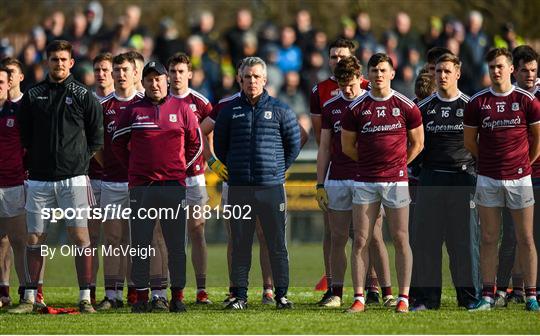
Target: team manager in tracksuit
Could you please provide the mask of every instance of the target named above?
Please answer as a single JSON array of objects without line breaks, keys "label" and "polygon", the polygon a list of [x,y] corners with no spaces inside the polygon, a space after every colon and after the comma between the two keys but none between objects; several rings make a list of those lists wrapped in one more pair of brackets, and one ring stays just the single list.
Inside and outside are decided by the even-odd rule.
[{"label": "team manager in tracksuit", "polygon": [[270,96],[264,88],[267,76],[265,61],[257,57],[246,57],[240,69],[242,94],[232,100],[222,109],[215,123],[214,136],[215,155],[227,166],[229,174],[229,205],[234,208],[241,209],[241,216],[235,216],[230,220],[231,238],[233,243],[231,279],[234,288],[233,299],[225,309],[247,309],[248,276],[251,264],[251,252],[257,215],[260,221],[268,247],[275,288],[276,305],[278,309],[292,308],[292,304],[286,297],[289,281],[289,268],[285,234],[286,230],[286,194],[284,189],[285,173],[300,152],[300,131],[295,114],[286,104]]}]

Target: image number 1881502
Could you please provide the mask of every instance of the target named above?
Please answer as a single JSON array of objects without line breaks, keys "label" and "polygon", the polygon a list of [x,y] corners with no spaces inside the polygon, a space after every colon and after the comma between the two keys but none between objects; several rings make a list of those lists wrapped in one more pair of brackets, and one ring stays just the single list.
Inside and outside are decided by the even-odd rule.
[{"label": "image number 1881502", "polygon": [[195,205],[191,206],[186,206],[186,215],[187,219],[203,219],[207,220],[212,218],[219,219],[240,219],[251,220],[251,212],[252,210],[250,205],[227,205],[211,207],[210,205]]}]

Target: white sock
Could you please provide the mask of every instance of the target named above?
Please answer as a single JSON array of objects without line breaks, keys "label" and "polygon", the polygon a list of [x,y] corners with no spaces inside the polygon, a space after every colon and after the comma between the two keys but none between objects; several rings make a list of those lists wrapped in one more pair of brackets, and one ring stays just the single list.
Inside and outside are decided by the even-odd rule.
[{"label": "white sock", "polygon": [[37,294],[37,290],[35,289],[26,289],[25,288],[24,299],[33,303],[35,303],[35,298]]},{"label": "white sock", "polygon": [[90,289],[83,289],[85,290],[80,290],[79,297],[79,302],[85,300],[89,302],[91,301],[90,296]]},{"label": "white sock", "polygon": [[116,297],[116,291],[114,290],[105,290],[105,296],[110,300],[114,300]]},{"label": "white sock", "polygon": [[505,298],[507,296],[507,292],[498,290],[496,292],[497,296],[498,295]]},{"label": "white sock", "polygon": [[121,301],[123,300],[123,290],[116,290],[116,300]]},{"label": "white sock", "polygon": [[407,305],[408,307],[409,305],[409,299],[407,298],[402,297],[398,297],[398,302],[401,301],[405,302]]},{"label": "white sock", "polygon": [[158,291],[160,292],[160,295],[159,296],[163,298],[167,299],[167,289],[162,289]]},{"label": "white sock", "polygon": [[365,300],[364,296],[355,296],[354,299],[355,301],[359,301],[363,304],[365,304]]},{"label": "white sock", "polygon": [[484,298],[482,299],[491,304],[495,303],[494,302],[494,299],[492,297],[486,296],[481,297]]},{"label": "white sock", "polygon": [[271,289],[264,289],[264,294],[273,294],[273,290]]}]

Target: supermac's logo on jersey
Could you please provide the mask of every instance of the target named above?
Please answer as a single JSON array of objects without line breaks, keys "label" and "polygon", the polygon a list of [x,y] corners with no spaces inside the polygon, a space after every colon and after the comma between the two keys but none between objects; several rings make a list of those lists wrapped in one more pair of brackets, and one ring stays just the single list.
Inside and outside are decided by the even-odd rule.
[{"label": "supermac's logo on jersey", "polygon": [[518,111],[519,109],[519,103],[515,102],[513,102],[511,107],[512,111]]},{"label": "supermac's logo on jersey", "polygon": [[14,127],[15,121],[14,119],[8,118],[6,122],[6,126],[12,128],[10,127]]},{"label": "supermac's logo on jersey", "polygon": [[192,111],[197,111],[197,108],[195,104],[191,104],[189,105]]},{"label": "supermac's logo on jersey", "polygon": [[463,117],[464,113],[464,109],[457,109],[456,112],[456,116],[459,117]]},{"label": "supermac's logo on jersey", "polygon": [[392,115],[396,117],[400,115],[400,109],[398,108],[393,108],[392,111]]},{"label": "supermac's logo on jersey", "polygon": [[71,105],[73,102],[72,98],[70,97],[66,97],[65,102],[66,104]]},{"label": "supermac's logo on jersey", "polygon": [[177,119],[177,115],[175,114],[169,114],[169,121],[171,122],[175,122],[179,121]]},{"label": "supermac's logo on jersey", "polygon": [[272,117],[272,111],[265,111],[264,114],[264,118],[268,120],[270,120]]}]

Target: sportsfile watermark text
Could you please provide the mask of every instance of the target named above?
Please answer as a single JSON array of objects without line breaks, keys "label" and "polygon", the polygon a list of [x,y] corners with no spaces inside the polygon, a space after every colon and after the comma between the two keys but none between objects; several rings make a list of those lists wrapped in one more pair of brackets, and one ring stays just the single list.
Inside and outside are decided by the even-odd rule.
[{"label": "sportsfile watermark text", "polygon": [[201,205],[189,206],[180,204],[175,208],[140,208],[134,213],[132,208],[109,204],[102,208],[98,207],[94,208],[45,208],[41,209],[41,218],[55,224],[58,220],[65,219],[83,219],[98,220],[102,222],[115,219],[125,220],[136,219],[178,219],[183,210],[187,210],[185,214],[187,219],[208,219],[212,218],[219,219],[251,219],[251,206],[247,205],[228,205],[212,207],[208,205],[200,206]]}]

